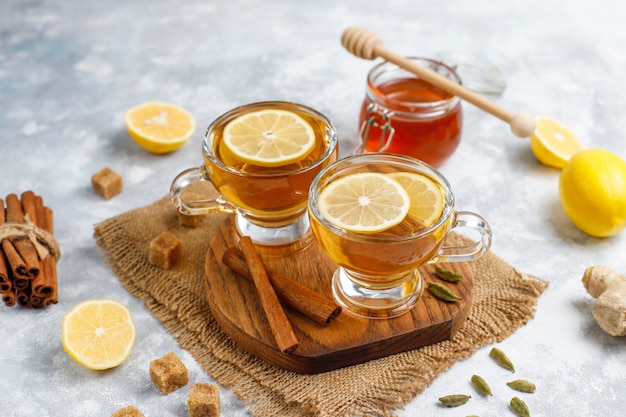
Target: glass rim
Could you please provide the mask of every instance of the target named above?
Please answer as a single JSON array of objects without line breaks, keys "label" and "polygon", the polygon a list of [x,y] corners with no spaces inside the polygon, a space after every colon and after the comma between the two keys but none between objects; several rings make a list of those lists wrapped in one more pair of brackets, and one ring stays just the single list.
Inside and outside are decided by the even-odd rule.
[{"label": "glass rim", "polygon": [[326,138],[328,146],[324,153],[312,163],[293,172],[305,172],[309,170],[314,169],[328,159],[335,151],[338,145],[338,140],[337,131],[332,121],[322,113],[313,108],[296,102],[275,100],[277,101],[263,101],[250,103],[233,108],[223,113],[212,121],[205,131],[202,143],[202,150],[203,156],[207,157],[216,165],[222,169],[236,175],[250,177],[270,178],[278,176],[284,176],[286,172],[272,172],[272,170],[267,170],[270,172],[256,172],[252,174],[246,172],[232,167],[224,163],[211,152],[209,152],[210,147],[208,142],[212,142],[210,135],[217,124],[223,122],[225,125],[245,110],[251,111],[288,105],[299,109],[318,118],[324,122],[331,134]]},{"label": "glass rim", "polygon": [[[386,243],[395,242],[401,242],[418,238],[432,233],[444,225],[452,215],[456,214],[455,207],[455,198],[448,180],[435,168],[425,162],[407,155],[383,152],[373,152],[361,154],[352,155],[337,161],[324,168],[314,179],[309,187],[308,200],[309,214],[315,217],[315,219],[334,234],[351,240]],[[378,236],[353,232],[341,228],[328,221],[319,210],[317,202],[320,192],[319,185],[323,178],[325,181],[329,172],[342,164],[346,164],[356,159],[370,159],[372,158],[381,158],[381,160],[391,161],[412,166],[416,165],[425,170],[427,174],[433,177],[441,184],[447,195],[444,198],[444,207],[441,214],[435,223],[428,227],[406,236]]]}]

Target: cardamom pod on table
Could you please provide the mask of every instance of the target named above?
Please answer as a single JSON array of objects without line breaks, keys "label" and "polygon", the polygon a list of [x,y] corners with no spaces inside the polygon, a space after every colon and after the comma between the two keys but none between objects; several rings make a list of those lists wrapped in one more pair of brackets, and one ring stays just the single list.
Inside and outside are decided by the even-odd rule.
[{"label": "cardamom pod on table", "polygon": [[447,395],[449,396],[440,397],[439,400],[445,407],[456,407],[465,404],[472,396],[460,394]]},{"label": "cardamom pod on table", "polygon": [[492,391],[487,383],[483,378],[478,375],[473,375],[471,378],[471,382],[476,391],[483,395],[487,396],[488,395],[492,395]]},{"label": "cardamom pod on table", "polygon": [[511,399],[510,404],[511,409],[520,417],[530,417],[530,413],[528,408],[525,402],[519,398],[515,397]]},{"label": "cardamom pod on table", "polygon": [[524,380],[518,379],[520,380],[516,380],[508,382],[507,383],[508,386],[518,391],[527,393],[531,393],[535,392],[536,388],[535,384],[526,380]]},{"label": "cardamom pod on table", "polygon": [[515,369],[513,364],[504,352],[499,349],[494,347],[495,348],[492,348],[489,354],[492,358],[494,358],[499,365],[515,373]]}]

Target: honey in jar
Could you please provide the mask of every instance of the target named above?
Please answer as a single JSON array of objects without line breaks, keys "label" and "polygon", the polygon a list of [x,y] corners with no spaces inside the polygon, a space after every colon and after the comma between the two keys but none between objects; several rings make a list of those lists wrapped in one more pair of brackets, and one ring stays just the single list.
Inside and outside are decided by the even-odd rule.
[{"label": "honey in jar", "polygon": [[[389,62],[384,62],[374,67],[368,74],[366,95],[361,107],[360,120],[361,128],[360,132],[362,143],[357,152],[376,152],[381,151],[412,156],[434,166],[439,166],[455,151],[461,139],[462,123],[462,110],[459,98],[421,79],[415,75]],[[459,84],[460,78],[453,69],[440,62],[431,59],[410,57],[409,59],[438,73]]]}]

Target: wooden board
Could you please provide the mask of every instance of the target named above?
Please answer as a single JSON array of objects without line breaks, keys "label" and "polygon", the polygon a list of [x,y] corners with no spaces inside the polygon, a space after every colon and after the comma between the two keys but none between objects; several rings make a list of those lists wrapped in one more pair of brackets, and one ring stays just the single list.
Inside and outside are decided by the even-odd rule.
[{"label": "wooden board", "polygon": [[[463,300],[453,303],[446,303],[435,298],[425,289],[422,298],[411,312],[392,319],[368,319],[351,314],[345,310],[327,325],[320,325],[292,309],[284,309],[300,342],[298,348],[290,353],[283,353],[278,349],[252,283],[235,274],[221,262],[223,252],[237,242],[238,237],[232,224],[232,217],[228,217],[213,237],[205,262],[207,299],[214,317],[226,333],[238,344],[251,353],[282,368],[304,374],[314,374],[357,364],[432,344],[452,338],[465,321],[470,311],[473,288],[473,275],[467,263],[451,263],[440,266],[462,273],[464,279],[458,284],[448,284]],[[284,248],[256,246],[266,267],[282,273],[332,300],[331,279],[337,265],[325,255],[310,233],[305,239],[290,246],[286,252]],[[441,282],[435,275],[435,265],[419,268],[425,283],[432,280]]]}]

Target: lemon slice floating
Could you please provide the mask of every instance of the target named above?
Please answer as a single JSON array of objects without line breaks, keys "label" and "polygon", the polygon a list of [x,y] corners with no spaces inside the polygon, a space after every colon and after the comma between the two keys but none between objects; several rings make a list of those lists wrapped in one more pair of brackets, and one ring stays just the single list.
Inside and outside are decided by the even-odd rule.
[{"label": "lemon slice floating", "polygon": [[81,302],[68,311],[64,317],[62,324],[62,341],[64,349],[73,360],[90,369],[101,370],[116,367],[126,360],[130,354],[135,340],[136,333],[131,314],[127,307],[119,302],[111,299],[94,299]]},{"label": "lemon slice floating", "polygon": [[391,228],[401,223],[408,213],[411,205],[409,196],[402,186],[387,175],[378,173],[364,172],[349,175],[338,179],[330,183],[319,195],[318,206],[321,213],[331,223],[343,229],[353,232],[365,234],[377,233]]},{"label": "lemon slice floating", "polygon": [[125,115],[125,121],[127,129],[130,135],[137,144],[148,151],[159,154],[169,153],[177,149],[189,140],[196,129],[195,118],[186,110],[173,104],[162,102],[146,102],[128,110]]},{"label": "lemon slice floating", "polygon": [[311,126],[300,116],[290,111],[271,109],[264,109],[241,115],[228,123],[224,130],[224,144],[236,157],[243,161],[254,165],[270,167],[282,166],[302,160],[312,151],[315,145],[315,134]]},{"label": "lemon slice floating", "polygon": [[583,150],[583,146],[576,136],[557,121],[550,118],[539,116],[536,120],[536,127],[535,132],[531,135],[530,142],[531,149],[536,158],[543,164],[552,167],[560,169],[565,166],[572,156]]},{"label": "lemon slice floating", "polygon": [[391,178],[399,183],[405,190],[409,196],[410,200],[410,208],[408,214],[425,227],[431,226],[440,217],[443,210],[443,198],[440,189],[431,179],[424,175],[415,173],[402,172],[388,174]]}]

